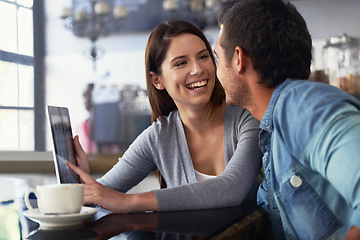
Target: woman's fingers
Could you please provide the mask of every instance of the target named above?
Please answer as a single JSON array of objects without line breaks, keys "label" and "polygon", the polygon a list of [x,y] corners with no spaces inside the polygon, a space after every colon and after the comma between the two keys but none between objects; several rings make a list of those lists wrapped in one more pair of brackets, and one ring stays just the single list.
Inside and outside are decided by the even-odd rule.
[{"label": "woman's fingers", "polygon": [[109,188],[99,183],[94,179],[86,172],[80,168],[68,161],[67,164],[76,174],[78,174],[84,183],[84,191],[83,204],[95,204],[116,213],[128,213],[129,211],[128,204],[129,206],[129,198],[132,196],[117,191]]},{"label": "woman's fingers", "polygon": [[[117,210],[120,206],[126,205],[123,202],[126,195],[106,187],[95,180],[87,173],[83,170],[70,162],[67,162],[67,165],[77,174],[78,174],[84,183],[84,191],[83,204],[95,204],[105,208],[111,211]],[[125,212],[122,208],[117,212]]]},{"label": "woman's fingers", "polygon": [[87,184],[91,184],[96,182],[88,173],[75,165],[68,161],[67,160],[67,164],[71,170],[72,169],[76,174],[78,174],[83,181],[83,182]]},{"label": "woman's fingers", "polygon": [[70,162],[67,162],[67,164],[75,173],[79,175],[84,184],[83,183],[84,189],[83,204],[97,204],[101,206],[99,203],[101,203],[102,197],[101,189],[102,185],[100,184],[87,173],[83,170]]},{"label": "woman's fingers", "polygon": [[85,184],[84,186],[84,190],[83,203],[86,204],[95,204],[102,207],[100,202],[99,201],[98,197],[93,192],[86,187],[89,185]]},{"label": "woman's fingers", "polygon": [[[95,182],[91,184],[84,184],[84,198],[83,200],[84,204],[95,204],[111,211],[113,210],[109,208],[109,204],[116,199],[114,197],[118,194],[121,194],[104,186],[104,185]],[[114,192],[118,193],[114,196]]]},{"label": "woman's fingers", "polygon": [[79,141],[79,137],[77,134],[74,138],[74,144],[75,148],[77,151],[78,156],[81,157],[86,157],[86,154],[81,145]]},{"label": "woman's fingers", "polygon": [[90,173],[90,170],[89,165],[87,160],[87,156],[81,145],[79,141],[79,137],[77,134],[74,138],[74,144],[77,157],[77,162],[79,167],[85,171],[85,172]]}]

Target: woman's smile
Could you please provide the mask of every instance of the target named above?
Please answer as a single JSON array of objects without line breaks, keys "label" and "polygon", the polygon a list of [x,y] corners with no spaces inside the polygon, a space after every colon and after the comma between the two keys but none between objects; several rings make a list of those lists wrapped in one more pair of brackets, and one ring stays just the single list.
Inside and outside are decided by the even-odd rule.
[{"label": "woman's smile", "polygon": [[197,81],[189,84],[185,86],[187,87],[185,88],[189,88],[187,89],[192,90],[197,91],[202,89],[205,88],[208,82],[208,80],[200,80],[202,81]]},{"label": "woman's smile", "polygon": [[216,67],[206,46],[202,39],[195,35],[187,33],[184,33],[172,39],[165,58],[161,66],[162,71],[160,75],[156,75],[155,78],[158,89],[165,89],[171,97],[179,109],[181,105],[205,106],[210,100],[215,84],[215,75]]}]

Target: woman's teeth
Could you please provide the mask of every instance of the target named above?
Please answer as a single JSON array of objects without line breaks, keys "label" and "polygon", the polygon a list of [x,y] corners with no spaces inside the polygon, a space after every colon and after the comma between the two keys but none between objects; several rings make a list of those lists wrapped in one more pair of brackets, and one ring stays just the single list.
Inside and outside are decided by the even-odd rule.
[{"label": "woman's teeth", "polygon": [[188,89],[193,90],[198,90],[206,86],[207,82],[207,80],[202,81],[193,83],[192,83],[186,86]]}]

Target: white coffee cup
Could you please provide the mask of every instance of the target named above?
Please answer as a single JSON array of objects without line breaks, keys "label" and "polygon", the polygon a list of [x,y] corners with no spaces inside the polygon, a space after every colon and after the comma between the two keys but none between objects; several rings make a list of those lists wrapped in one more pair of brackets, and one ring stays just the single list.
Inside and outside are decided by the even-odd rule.
[{"label": "white coffee cup", "polygon": [[37,199],[37,203],[40,213],[45,214],[59,214],[80,213],[83,203],[83,185],[79,184],[53,184],[49,185],[40,185],[35,188],[37,189],[31,189],[26,192],[24,197],[26,205],[30,211],[35,211],[31,204],[29,200],[29,196],[32,192],[36,195]]}]

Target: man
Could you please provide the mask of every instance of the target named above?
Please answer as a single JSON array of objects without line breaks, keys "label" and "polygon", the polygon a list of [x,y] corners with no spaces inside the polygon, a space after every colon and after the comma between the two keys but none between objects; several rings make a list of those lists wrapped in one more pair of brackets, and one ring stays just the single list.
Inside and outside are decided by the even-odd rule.
[{"label": "man", "polygon": [[291,3],[285,3],[281,0],[240,0],[223,10],[219,17],[220,30],[215,49],[218,60],[217,74],[226,92],[227,103],[247,108],[255,118],[261,121],[260,146],[263,152],[263,163],[265,178],[258,191],[258,203],[264,203],[264,207],[268,210],[273,229],[274,239],[345,239],[360,239],[360,102],[354,97],[336,88],[326,84],[310,82],[306,80],[310,73],[312,41],[304,19]]}]

